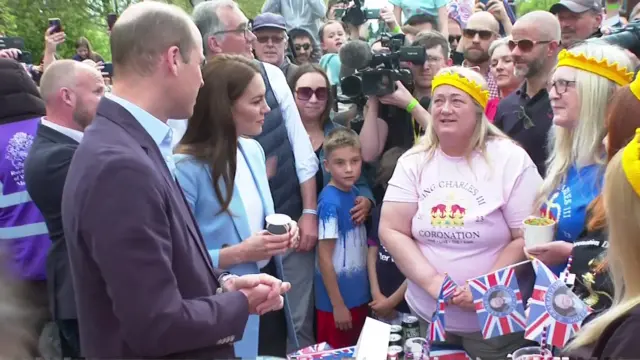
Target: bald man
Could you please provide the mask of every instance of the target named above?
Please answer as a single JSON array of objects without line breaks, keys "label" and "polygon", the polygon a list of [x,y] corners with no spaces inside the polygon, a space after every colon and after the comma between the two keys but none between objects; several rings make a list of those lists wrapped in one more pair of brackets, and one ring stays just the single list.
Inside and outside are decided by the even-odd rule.
[{"label": "bald man", "polygon": [[94,118],[99,101],[103,94],[104,84],[101,74],[93,66],[70,60],[60,60],[51,64],[42,76],[40,91],[46,106],[46,115],[39,124],[35,138],[25,164],[25,180],[27,189],[34,203],[42,213],[52,242],[46,261],[46,273],[48,285],[48,296],[52,317],[59,331],[61,356],[65,358],[77,358],[81,356],[76,309],[71,274],[61,216],[62,192],[71,160],[86,128]]},{"label": "bald man", "polygon": [[509,44],[515,64],[515,71],[517,76],[524,76],[525,80],[521,88],[500,101],[493,123],[522,145],[538,168],[539,173],[544,176],[546,172],[546,167],[545,163],[547,155],[545,147],[548,131],[551,125],[553,115],[547,90],[547,85],[551,72],[555,65],[560,48],[561,28],[557,18],[551,13],[544,11],[533,11],[517,19],[512,29],[512,39]]},{"label": "bald man", "polygon": [[200,233],[173,173],[175,165],[172,160],[172,131],[166,123],[169,118],[184,119],[191,117],[199,88],[203,85],[201,66],[204,60],[201,34],[187,14],[178,7],[158,2],[146,1],[129,6],[114,24],[110,37],[114,75],[113,90],[99,101],[95,119],[87,129],[71,161],[62,196],[62,218],[75,291],[82,355],[88,358],[117,359],[146,358],[225,359],[234,357],[233,343],[242,338],[249,314],[261,314],[283,308],[282,293],[291,286],[266,274],[237,277],[214,267]]},{"label": "bald man", "polygon": [[480,12],[476,12],[469,17],[466,28],[463,31],[463,36],[460,44],[460,48],[464,56],[463,66],[469,67],[473,67],[484,76],[488,84],[491,98],[499,98],[499,91],[494,78],[490,73],[490,63],[489,48],[492,42],[499,37],[499,23],[491,13],[483,11]]}]

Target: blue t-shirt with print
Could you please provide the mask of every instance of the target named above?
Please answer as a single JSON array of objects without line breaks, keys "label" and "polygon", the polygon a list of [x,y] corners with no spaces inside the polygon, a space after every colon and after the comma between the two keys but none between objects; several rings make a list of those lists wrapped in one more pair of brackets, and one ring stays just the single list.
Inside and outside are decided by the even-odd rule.
[{"label": "blue t-shirt with print", "polygon": [[[318,237],[319,241],[324,241],[328,239],[337,239],[333,255],[333,264],[340,292],[346,307],[351,309],[370,302],[369,286],[366,263],[368,249],[367,245],[366,230],[364,225],[355,225],[351,219],[350,210],[354,207],[356,198],[358,195],[357,188],[353,187],[351,191],[345,192],[329,184],[320,193],[318,203],[318,224],[319,228]],[[316,308],[321,311],[334,312],[316,260],[315,289]]]},{"label": "blue t-shirt with print", "polygon": [[[557,225],[556,240],[566,241],[572,243],[582,234],[586,227],[587,207],[597,196],[601,192],[603,180],[603,168],[599,165],[590,165],[579,169],[574,165],[569,170],[565,180],[556,191],[552,192],[546,203],[542,205],[541,212],[543,216],[546,216],[548,211],[551,218],[557,221]],[[566,267],[566,263],[550,267],[550,269],[558,276]]]},{"label": "blue t-shirt with print", "polygon": [[411,16],[421,14],[428,14],[436,17],[437,19],[438,13],[438,9],[447,5],[447,0],[389,0],[389,3],[393,5],[401,8],[405,17],[405,21],[409,19]]}]

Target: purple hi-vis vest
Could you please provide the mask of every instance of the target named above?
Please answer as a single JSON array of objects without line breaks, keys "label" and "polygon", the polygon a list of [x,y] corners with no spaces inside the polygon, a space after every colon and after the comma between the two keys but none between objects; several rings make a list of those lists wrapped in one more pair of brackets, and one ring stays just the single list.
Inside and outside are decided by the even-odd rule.
[{"label": "purple hi-vis vest", "polygon": [[43,216],[31,199],[26,189],[24,177],[24,164],[34,139],[40,119],[36,118],[0,125],[0,245],[9,252],[13,268],[19,277],[26,280],[44,280],[46,256],[51,243]]}]

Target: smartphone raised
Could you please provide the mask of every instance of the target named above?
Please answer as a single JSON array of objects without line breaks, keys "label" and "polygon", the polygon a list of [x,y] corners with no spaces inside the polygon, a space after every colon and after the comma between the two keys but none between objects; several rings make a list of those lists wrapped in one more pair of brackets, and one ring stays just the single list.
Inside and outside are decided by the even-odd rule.
[{"label": "smartphone raised", "polygon": [[105,73],[107,73],[109,77],[113,76],[113,64],[111,63],[104,63],[103,66],[102,72]]},{"label": "smartphone raised", "polygon": [[53,28],[52,27],[55,29],[51,32],[54,33],[58,33],[63,31],[61,20],[58,18],[49,18],[48,20],[49,28]]},{"label": "smartphone raised", "polygon": [[107,19],[106,19],[109,31],[110,29],[111,31],[113,27],[118,18],[118,15],[114,13],[111,13],[107,15]]},{"label": "smartphone raised", "polygon": [[365,19],[368,20],[372,20],[379,19],[380,17],[380,9],[365,9],[364,11]]},{"label": "smartphone raised", "polygon": [[31,53],[26,51],[22,51],[18,56],[17,60],[22,63],[27,64],[33,64],[32,55]]}]

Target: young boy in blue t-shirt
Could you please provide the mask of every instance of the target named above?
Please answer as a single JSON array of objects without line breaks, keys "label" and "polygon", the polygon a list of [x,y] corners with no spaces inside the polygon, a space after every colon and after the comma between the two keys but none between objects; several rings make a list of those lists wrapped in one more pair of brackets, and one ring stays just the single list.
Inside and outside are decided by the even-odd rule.
[{"label": "young boy in blue t-shirt", "polygon": [[331,175],[331,180],[318,197],[318,214],[319,224],[315,287],[315,294],[317,314],[317,342],[326,342],[335,349],[355,345],[368,314],[368,303],[370,299],[366,262],[367,254],[367,239],[364,224],[357,225],[352,221],[350,211],[354,207],[358,191],[354,185],[361,173],[362,158],[360,142],[356,133],[347,128],[336,128],[326,137],[323,147],[325,158],[323,166]]}]

